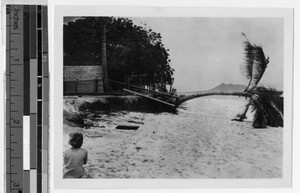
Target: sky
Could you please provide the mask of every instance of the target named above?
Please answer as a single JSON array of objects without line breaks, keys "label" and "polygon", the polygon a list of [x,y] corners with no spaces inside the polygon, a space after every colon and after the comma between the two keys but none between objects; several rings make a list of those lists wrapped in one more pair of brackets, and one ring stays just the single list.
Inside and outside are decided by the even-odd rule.
[{"label": "sky", "polygon": [[222,83],[231,84],[242,84],[247,85],[249,81],[242,72],[241,67],[244,63],[244,51],[243,42],[245,38],[241,36],[242,32],[246,34],[250,43],[262,46],[266,56],[270,57],[270,62],[260,83],[265,86],[283,90],[283,38],[283,18],[199,18],[193,18],[183,17],[179,18],[169,17],[153,17],[149,18],[129,18],[137,25],[145,26],[162,35],[162,41],[169,52],[171,61],[170,66],[175,69],[174,78],[175,78],[174,87],[180,92],[205,90],[210,89]]}]

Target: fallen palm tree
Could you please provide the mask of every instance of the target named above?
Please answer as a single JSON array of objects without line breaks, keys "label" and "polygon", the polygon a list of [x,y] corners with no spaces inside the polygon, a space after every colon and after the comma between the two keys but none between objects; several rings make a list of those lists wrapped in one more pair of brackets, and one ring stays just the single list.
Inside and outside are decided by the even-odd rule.
[{"label": "fallen palm tree", "polygon": [[200,93],[188,95],[186,96],[182,96],[178,98],[175,102],[175,106],[176,108],[178,107],[183,103],[189,100],[190,100],[201,97],[217,95],[221,95],[225,96],[228,95],[232,96],[236,96],[251,97],[251,94],[246,92],[200,92]]},{"label": "fallen palm tree", "polygon": [[245,53],[245,63],[243,66],[243,70],[246,76],[249,81],[247,88],[242,92],[203,92],[186,96],[181,97],[175,100],[175,108],[179,107],[183,103],[189,100],[201,97],[215,95],[220,95],[241,96],[249,98],[249,102],[245,107],[242,113],[237,114],[232,120],[235,121],[242,121],[246,118],[246,114],[251,106],[254,115],[253,122],[253,127],[258,128],[264,128],[267,126],[271,126],[275,127],[279,126],[283,126],[283,93],[270,88],[266,88],[262,86],[257,86],[263,75],[269,63],[269,57],[266,57],[261,46],[253,45],[251,44],[243,32],[241,36],[245,37],[244,45]]},{"label": "fallen palm tree", "polygon": [[254,112],[253,125],[254,128],[264,128],[267,126],[272,126],[274,127],[283,126],[283,92],[278,91],[272,88],[267,88],[263,86],[257,86],[263,75],[269,63],[269,57],[266,57],[263,50],[261,46],[253,45],[251,44],[244,33],[241,34],[245,38],[244,45],[245,55],[244,60],[243,71],[246,77],[249,81],[248,85],[243,92],[202,92],[185,96],[177,97],[179,96],[169,96],[169,94],[161,93],[156,91],[146,90],[150,92],[154,92],[168,96],[169,100],[167,101],[161,100],[154,97],[124,89],[127,92],[141,96],[152,100],[158,102],[162,105],[166,105],[170,108],[171,107],[175,110],[183,103],[189,100],[201,97],[216,95],[220,95],[241,96],[249,99],[249,101],[242,112],[236,115],[232,120],[235,121],[242,121],[246,119],[246,115],[250,107],[251,107],[253,114]]}]

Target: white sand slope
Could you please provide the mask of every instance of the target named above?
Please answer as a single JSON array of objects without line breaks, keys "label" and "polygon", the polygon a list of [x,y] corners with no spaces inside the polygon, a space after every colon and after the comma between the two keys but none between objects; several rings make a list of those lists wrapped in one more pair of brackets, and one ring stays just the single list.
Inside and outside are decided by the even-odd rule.
[{"label": "white sand slope", "polygon": [[[103,115],[97,128],[91,129],[82,129],[64,125],[64,149],[68,149],[68,132],[81,132],[85,135],[83,147],[87,149],[89,153],[88,163],[85,167],[86,171],[85,178],[278,178],[282,177],[282,161],[283,149],[282,140],[283,128],[253,129],[250,121],[240,122],[229,121],[246,103],[245,99],[238,99],[215,97],[207,97],[199,99],[188,101],[186,105],[187,110],[180,110],[178,115],[168,113],[154,114],[147,113],[121,112],[111,115]],[[135,131],[116,130],[115,128],[118,124],[139,125],[139,129]],[[128,120],[133,120],[144,124],[129,123]]]}]

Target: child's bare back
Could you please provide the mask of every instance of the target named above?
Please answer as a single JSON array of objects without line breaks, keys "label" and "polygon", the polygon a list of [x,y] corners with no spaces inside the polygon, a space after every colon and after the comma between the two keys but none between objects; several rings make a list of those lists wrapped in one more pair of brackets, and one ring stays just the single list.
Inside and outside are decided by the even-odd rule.
[{"label": "child's bare back", "polygon": [[88,152],[86,149],[82,148],[81,147],[83,141],[83,137],[81,133],[71,133],[69,143],[72,147],[64,152],[64,160],[63,177],[66,178],[81,178],[84,172],[84,170],[83,165],[87,163]]}]

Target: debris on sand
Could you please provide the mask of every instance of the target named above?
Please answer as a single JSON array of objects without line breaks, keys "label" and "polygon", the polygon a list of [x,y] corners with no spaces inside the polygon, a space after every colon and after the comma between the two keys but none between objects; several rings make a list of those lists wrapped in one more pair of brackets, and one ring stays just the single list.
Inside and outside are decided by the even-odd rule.
[{"label": "debris on sand", "polygon": [[[187,110],[179,109],[178,114],[168,113],[151,113],[127,111],[113,111],[104,113],[100,111],[84,111],[88,115],[83,118],[99,123],[95,129],[83,129],[66,120],[75,114],[73,110],[77,108],[77,102],[92,100],[81,97],[79,101],[72,101],[75,107],[66,101],[64,109],[64,150],[69,148],[69,133],[80,132],[85,136],[83,146],[89,153],[88,163],[84,166],[86,172],[83,178],[105,179],[110,178],[119,178],[144,179],[155,178],[159,179],[170,178],[187,178],[191,179],[210,178],[224,179],[241,178],[282,178],[283,147],[282,142],[283,128],[270,127],[270,129],[258,130],[252,129],[251,121],[239,122],[228,121],[249,102],[243,98],[216,97],[202,98],[189,101],[185,104]],[[138,130],[117,130],[117,126],[138,126]],[[144,124],[130,123],[129,120],[145,123]]]},{"label": "debris on sand", "polygon": [[115,128],[117,129],[124,130],[136,130],[140,127],[139,126],[127,125],[119,125]]},{"label": "debris on sand", "polygon": [[126,122],[139,124],[143,124],[145,123],[137,121],[131,120],[129,120]]}]

